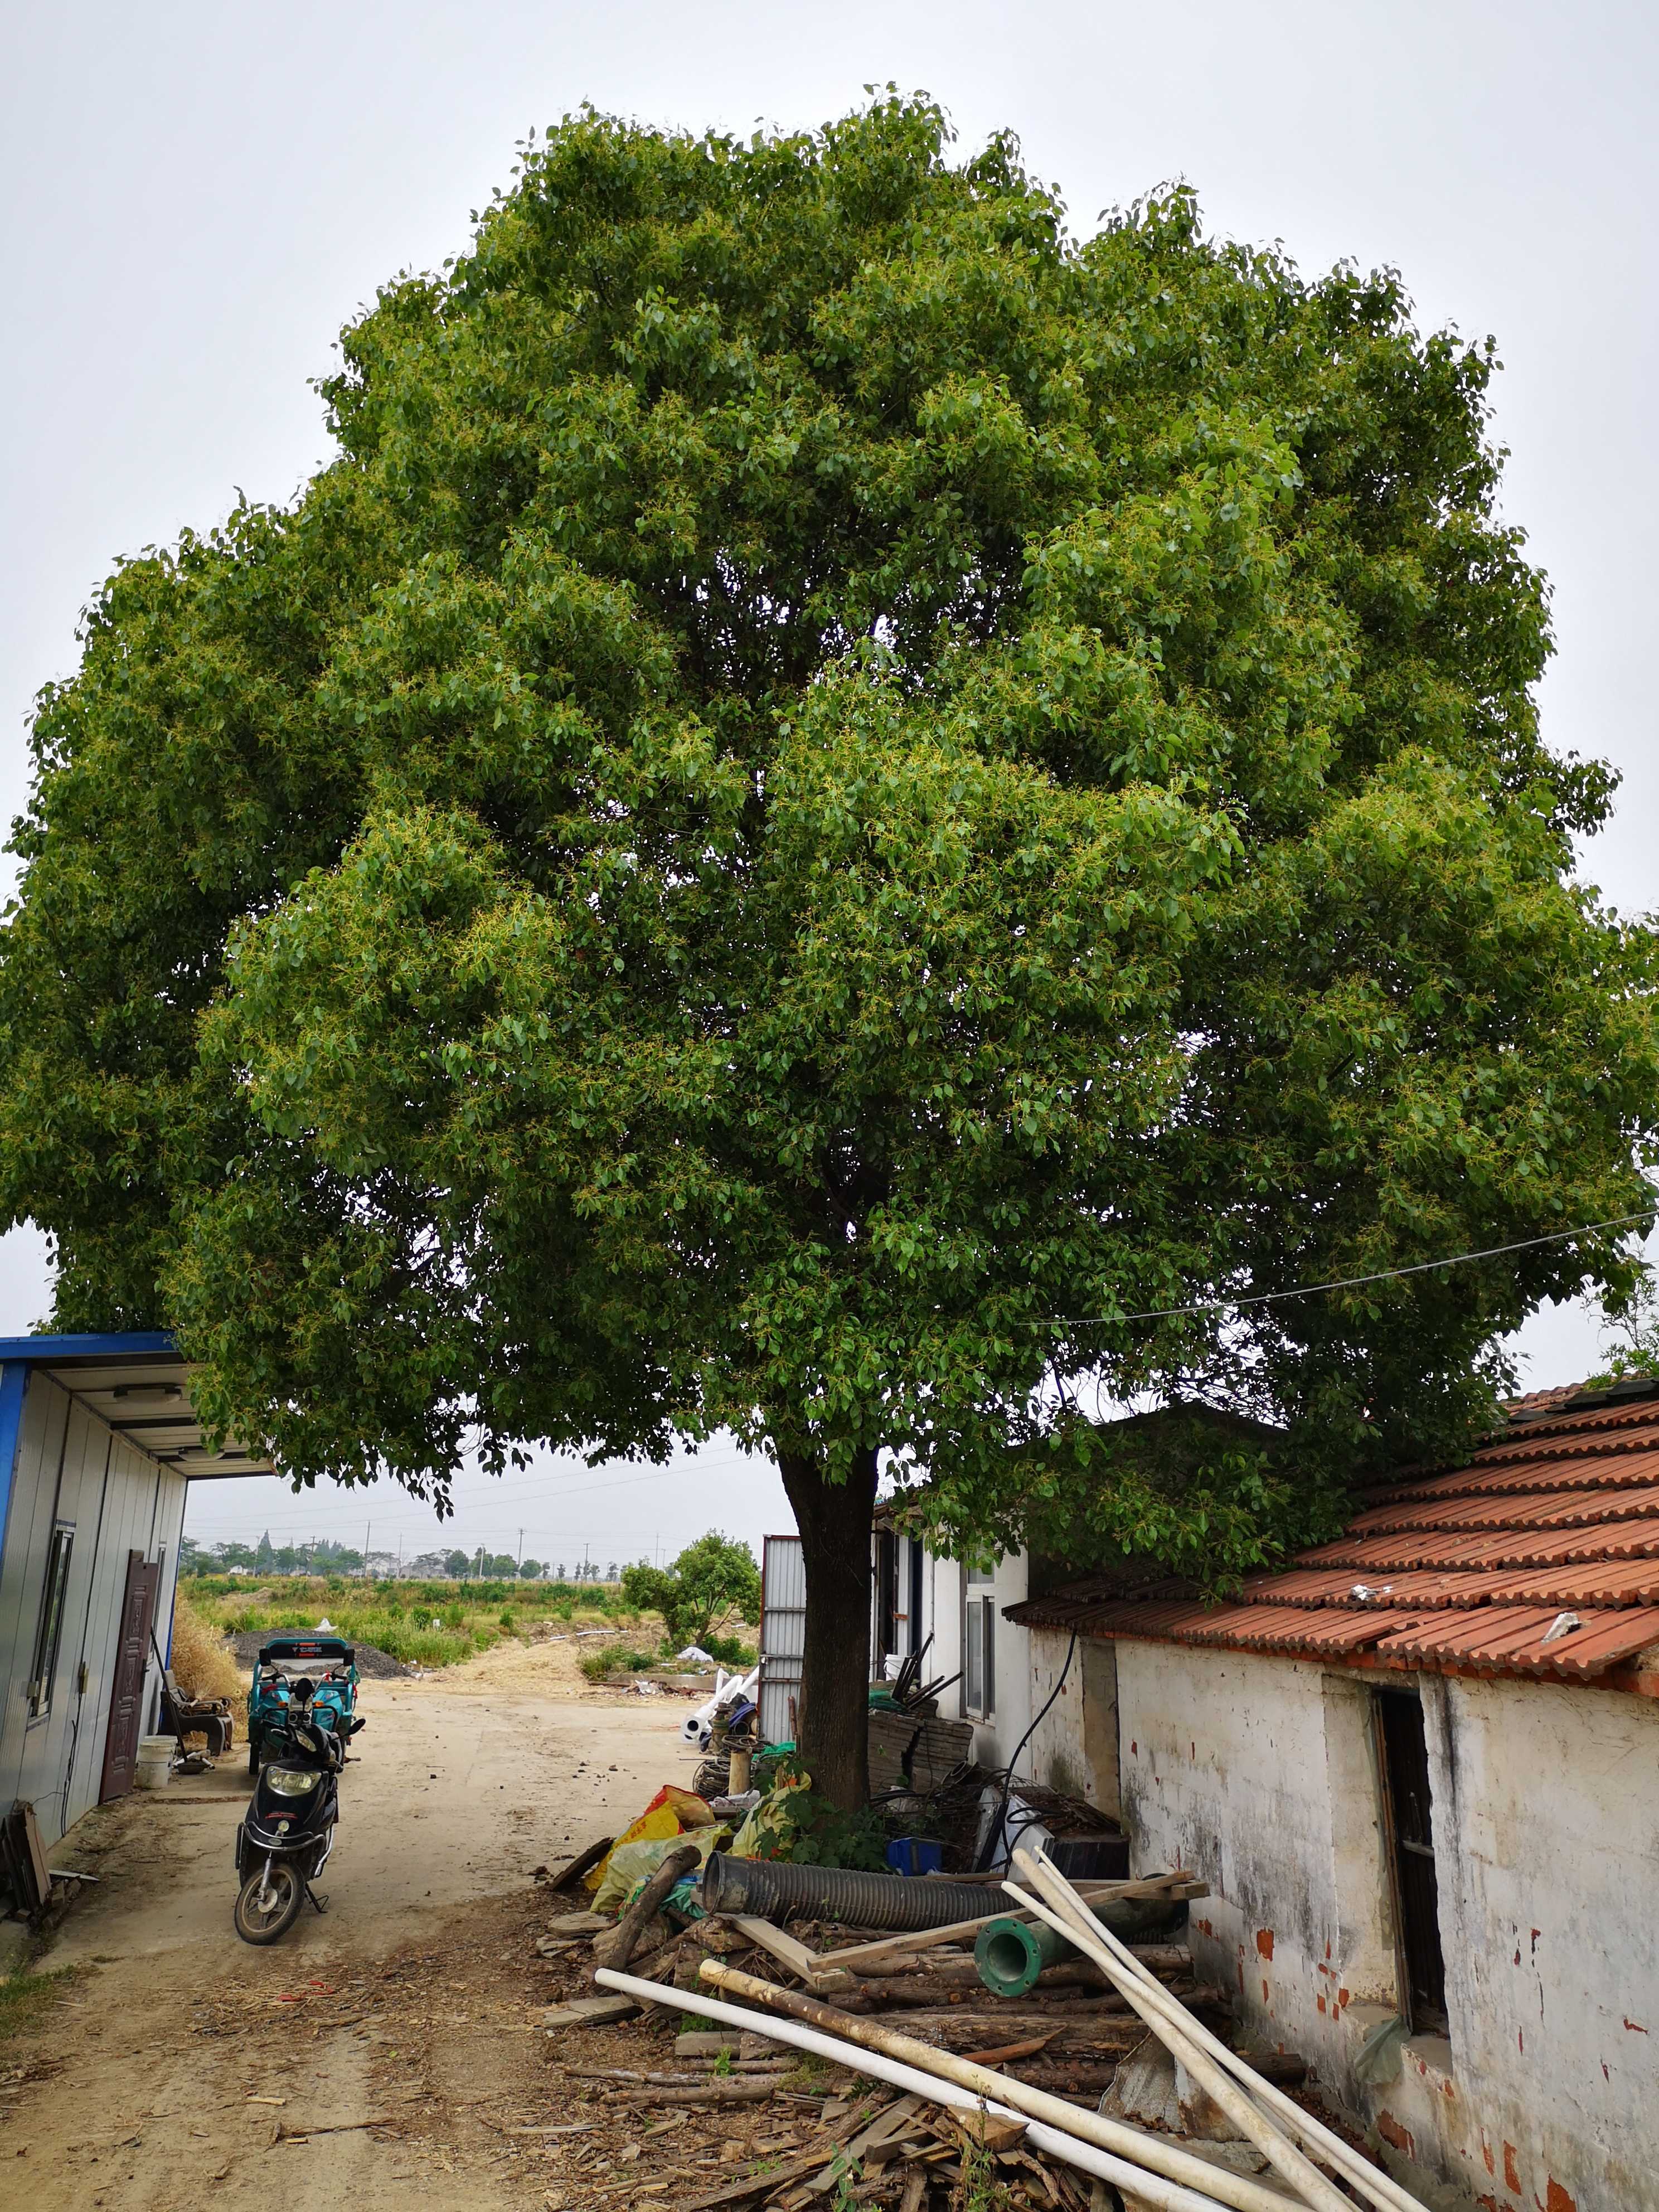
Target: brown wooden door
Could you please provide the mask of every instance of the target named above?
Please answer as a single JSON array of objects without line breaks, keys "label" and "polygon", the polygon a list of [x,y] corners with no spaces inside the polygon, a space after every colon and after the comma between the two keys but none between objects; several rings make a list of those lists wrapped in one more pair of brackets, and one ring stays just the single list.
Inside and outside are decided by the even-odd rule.
[{"label": "brown wooden door", "polygon": [[100,1802],[106,1802],[127,1794],[131,1788],[143,1717],[143,1698],[148,1655],[148,1641],[159,1588],[160,1564],[146,1564],[141,1552],[131,1551],[129,1558],[112,1693]]}]

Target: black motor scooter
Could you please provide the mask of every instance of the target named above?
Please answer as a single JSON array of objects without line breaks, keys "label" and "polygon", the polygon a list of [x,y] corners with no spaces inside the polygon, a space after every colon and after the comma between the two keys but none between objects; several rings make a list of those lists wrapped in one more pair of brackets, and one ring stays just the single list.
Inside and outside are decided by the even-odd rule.
[{"label": "black motor scooter", "polygon": [[242,1939],[256,1946],[273,1942],[287,1931],[307,1899],[320,1915],[328,1902],[310,1887],[331,1852],[338,1813],[338,1776],[345,1762],[345,1743],[365,1723],[354,1716],[341,1729],[312,1714],[307,1683],[296,1683],[289,1716],[282,1729],[265,1732],[266,1764],[261,1768],[236,1842],[236,1870],[242,1881],[234,1913],[235,1929]]}]

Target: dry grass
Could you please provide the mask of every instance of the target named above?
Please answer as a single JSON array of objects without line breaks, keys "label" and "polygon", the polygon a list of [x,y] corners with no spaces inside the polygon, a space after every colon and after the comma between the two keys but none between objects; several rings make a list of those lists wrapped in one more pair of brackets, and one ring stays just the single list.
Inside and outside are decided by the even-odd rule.
[{"label": "dry grass", "polygon": [[173,1619],[171,1666],[180,1689],[187,1696],[200,1698],[223,1697],[229,1699],[240,1725],[246,1727],[246,1694],[233,1654],[223,1645],[219,1629],[196,1611],[181,1585],[176,1598]]}]

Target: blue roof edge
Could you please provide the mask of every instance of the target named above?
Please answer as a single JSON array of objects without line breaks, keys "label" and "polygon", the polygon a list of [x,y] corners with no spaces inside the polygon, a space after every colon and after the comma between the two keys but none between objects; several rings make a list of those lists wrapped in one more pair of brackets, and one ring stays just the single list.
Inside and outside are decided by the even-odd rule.
[{"label": "blue roof edge", "polygon": [[0,1338],[0,1362],[37,1363],[78,1358],[123,1358],[176,1352],[176,1341],[170,1331],[64,1334]]}]

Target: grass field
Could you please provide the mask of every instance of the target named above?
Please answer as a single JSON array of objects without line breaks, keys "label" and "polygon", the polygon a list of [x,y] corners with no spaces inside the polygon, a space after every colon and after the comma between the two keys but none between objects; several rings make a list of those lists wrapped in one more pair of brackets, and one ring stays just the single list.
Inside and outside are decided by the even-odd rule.
[{"label": "grass field", "polygon": [[259,1578],[187,1576],[179,1583],[180,1595],[203,1621],[221,1633],[313,1629],[324,1616],[350,1640],[374,1645],[396,1658],[432,1668],[455,1664],[510,1636],[530,1637],[542,1622],[562,1629],[610,1627],[642,1648],[661,1638],[661,1621],[626,1606],[616,1585],[514,1581],[368,1582],[338,1577],[272,1577]]}]

